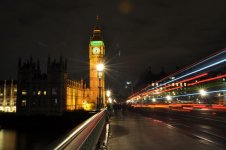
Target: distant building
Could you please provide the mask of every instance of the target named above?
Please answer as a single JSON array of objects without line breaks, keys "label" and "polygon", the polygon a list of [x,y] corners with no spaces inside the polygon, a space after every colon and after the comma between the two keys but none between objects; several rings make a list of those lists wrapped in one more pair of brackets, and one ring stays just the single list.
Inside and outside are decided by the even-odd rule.
[{"label": "distant building", "polygon": [[0,81],[0,112],[16,112],[16,105],[17,89],[17,84],[15,80],[4,80]]},{"label": "distant building", "polygon": [[73,80],[68,78],[67,67],[67,61],[61,57],[58,61],[54,60],[52,61],[48,57],[47,68],[47,73],[43,74],[40,69],[40,65],[39,61],[34,62],[32,58],[22,63],[20,58],[18,64],[17,97],[16,105],[18,114],[45,114],[50,115],[61,114],[66,111],[71,111],[81,109],[89,110],[93,110],[97,108],[98,100],[102,100],[101,105],[106,105],[105,96],[105,77],[104,73],[101,73],[102,76],[100,81],[100,72],[97,72],[96,66],[100,63],[105,63],[105,47],[100,28],[99,23],[99,19],[97,16],[96,20],[96,24],[93,30],[93,34],[90,39],[89,46],[89,88],[87,88],[83,80],[79,81]]},{"label": "distant building", "polygon": [[54,115],[61,114],[66,111],[72,111],[78,109],[83,109],[83,104],[87,98],[89,91],[86,87],[82,80],[78,81],[68,79],[67,66],[67,61],[61,57],[59,61],[54,60],[52,61],[48,57],[47,70],[46,74],[41,73],[39,61],[36,63],[31,59],[23,63],[20,58],[18,65],[18,80],[17,91],[18,89],[17,96],[17,112],[20,114],[37,114]]}]

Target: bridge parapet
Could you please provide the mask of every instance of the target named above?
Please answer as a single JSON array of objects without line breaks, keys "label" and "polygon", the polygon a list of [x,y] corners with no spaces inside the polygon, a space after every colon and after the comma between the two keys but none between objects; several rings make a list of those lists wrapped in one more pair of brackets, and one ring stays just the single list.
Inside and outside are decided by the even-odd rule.
[{"label": "bridge parapet", "polygon": [[69,133],[63,137],[59,140],[49,146],[47,149],[62,150],[60,149],[68,150],[83,149],[88,150],[92,150],[96,149],[97,146],[100,138],[105,128],[104,128],[107,122],[107,114],[106,109],[101,110],[101,111],[85,121],[83,123],[76,127]]}]

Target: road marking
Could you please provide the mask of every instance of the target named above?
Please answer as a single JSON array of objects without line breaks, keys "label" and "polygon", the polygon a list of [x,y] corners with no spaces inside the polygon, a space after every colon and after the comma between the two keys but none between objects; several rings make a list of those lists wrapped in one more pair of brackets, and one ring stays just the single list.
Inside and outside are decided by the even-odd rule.
[{"label": "road marking", "polygon": [[191,134],[194,136],[201,139],[209,142],[215,144],[219,145],[219,144],[213,141],[198,135],[194,134]]}]

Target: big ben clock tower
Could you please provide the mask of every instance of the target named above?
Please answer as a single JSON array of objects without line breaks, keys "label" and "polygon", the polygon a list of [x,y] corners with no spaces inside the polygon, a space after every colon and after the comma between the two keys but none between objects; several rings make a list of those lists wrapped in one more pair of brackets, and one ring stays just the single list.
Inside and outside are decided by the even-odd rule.
[{"label": "big ben clock tower", "polygon": [[[90,102],[96,105],[97,105],[98,99],[98,97],[101,92],[103,102],[104,102],[105,80],[104,72],[102,75],[101,80],[99,80],[98,75],[97,69],[96,68],[97,64],[103,63],[104,65],[105,48],[102,35],[101,34],[101,30],[99,24],[99,17],[97,16],[96,20],[96,24],[93,30],[93,34],[90,40],[89,47],[89,60],[90,66],[89,64],[90,74],[90,89],[89,96]],[[101,86],[101,91],[99,91],[99,89]]]}]

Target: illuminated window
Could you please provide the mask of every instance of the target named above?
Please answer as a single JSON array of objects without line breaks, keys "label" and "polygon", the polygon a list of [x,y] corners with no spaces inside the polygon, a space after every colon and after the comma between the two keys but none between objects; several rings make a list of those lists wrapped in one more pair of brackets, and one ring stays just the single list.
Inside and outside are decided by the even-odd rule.
[{"label": "illuminated window", "polygon": [[41,95],[41,91],[38,91],[37,94],[40,95]]},{"label": "illuminated window", "polygon": [[5,110],[6,112],[10,112],[10,108],[8,107],[6,107]]},{"label": "illuminated window", "polygon": [[26,100],[22,100],[21,106],[24,107],[26,107]]},{"label": "illuminated window", "polygon": [[27,91],[26,90],[22,90],[22,95],[27,95]]},{"label": "illuminated window", "polygon": [[16,112],[16,107],[13,107],[13,112]]},{"label": "illuminated window", "polygon": [[45,95],[48,93],[45,91],[42,93]]},{"label": "illuminated window", "polygon": [[127,81],[126,84],[129,85],[133,83],[131,81]]}]

